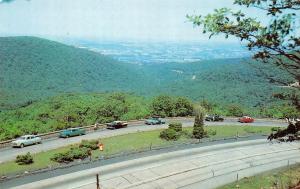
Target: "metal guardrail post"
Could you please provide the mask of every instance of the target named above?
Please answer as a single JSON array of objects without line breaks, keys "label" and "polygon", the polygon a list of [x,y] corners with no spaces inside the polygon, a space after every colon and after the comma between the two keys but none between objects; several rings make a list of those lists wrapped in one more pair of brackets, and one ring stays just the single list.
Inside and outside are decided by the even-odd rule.
[{"label": "metal guardrail post", "polygon": [[96,189],[100,189],[99,178],[99,174],[96,174]]}]

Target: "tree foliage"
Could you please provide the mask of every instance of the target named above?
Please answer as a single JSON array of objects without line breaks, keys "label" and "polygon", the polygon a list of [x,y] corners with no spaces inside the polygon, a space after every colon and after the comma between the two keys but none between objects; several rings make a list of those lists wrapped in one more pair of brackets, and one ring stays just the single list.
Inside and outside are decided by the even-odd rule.
[{"label": "tree foliage", "polygon": [[[300,72],[300,45],[299,20],[300,0],[235,0],[234,3],[241,6],[252,7],[256,8],[265,12],[269,21],[266,25],[256,18],[249,17],[241,11],[236,11],[226,8],[217,9],[212,13],[205,16],[199,15],[188,16],[189,20],[196,26],[202,26],[203,30],[203,33],[209,33],[211,37],[220,34],[225,34],[225,37],[233,36],[239,38],[241,41],[246,43],[249,50],[255,52],[254,58],[264,61],[266,63],[271,63],[288,72],[295,79],[294,84],[277,81],[295,88],[299,92]],[[300,109],[299,102],[299,97],[297,97],[296,102],[297,108]]]},{"label": "tree foliage", "polygon": [[203,138],[208,135],[204,129],[204,123],[205,111],[203,107],[202,109],[202,107],[198,105],[199,106],[195,106],[194,108],[195,122],[194,120],[193,134],[194,138],[199,139],[199,140]]},{"label": "tree foliage", "polygon": [[161,116],[165,117],[166,116],[170,117],[175,116],[188,116],[192,115],[193,111],[193,107],[192,102],[188,99],[184,97],[173,97],[166,95],[161,95],[156,97],[152,100],[151,107],[152,114]]},{"label": "tree foliage", "polygon": [[244,112],[243,114],[243,110],[239,105],[233,104],[231,105],[230,105],[227,107],[229,115],[238,117],[243,116]]}]

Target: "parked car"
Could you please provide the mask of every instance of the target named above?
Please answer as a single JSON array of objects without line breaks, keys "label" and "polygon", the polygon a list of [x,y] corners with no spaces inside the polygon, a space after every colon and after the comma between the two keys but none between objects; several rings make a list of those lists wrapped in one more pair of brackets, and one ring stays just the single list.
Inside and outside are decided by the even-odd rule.
[{"label": "parked car", "polygon": [[35,144],[40,144],[42,142],[41,138],[35,135],[24,135],[26,136],[22,136],[13,141],[12,142],[12,146],[15,147],[19,147],[23,148],[23,147]]},{"label": "parked car", "polygon": [[206,121],[224,121],[224,118],[218,115],[207,115],[205,118]]},{"label": "parked car", "polygon": [[238,122],[243,123],[250,123],[254,122],[254,119],[248,116],[244,116],[240,118],[239,118]]},{"label": "parked car", "polygon": [[61,131],[59,137],[64,138],[72,137],[75,136],[84,135],[85,133],[85,129],[77,128],[68,128],[70,129],[63,130]]},{"label": "parked car", "polygon": [[128,126],[128,123],[124,121],[114,121],[112,122],[107,124],[107,129],[115,129],[124,128]]},{"label": "parked car", "polygon": [[150,125],[154,125],[165,124],[165,120],[162,119],[158,117],[152,117],[148,119],[145,121],[145,124]]}]

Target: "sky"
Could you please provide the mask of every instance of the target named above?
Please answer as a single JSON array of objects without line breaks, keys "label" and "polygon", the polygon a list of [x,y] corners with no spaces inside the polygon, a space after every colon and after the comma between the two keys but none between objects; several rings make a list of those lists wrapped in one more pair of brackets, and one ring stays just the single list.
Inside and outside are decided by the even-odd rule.
[{"label": "sky", "polygon": [[[0,3],[0,36],[37,36],[49,38],[72,38],[102,40],[124,40],[169,41],[203,41],[208,39],[207,35],[202,34],[199,28],[194,28],[192,24],[187,21],[186,15],[199,14],[207,14],[211,12],[216,8],[227,7],[234,9],[241,9],[232,5],[233,0],[29,0],[16,0],[10,3]],[[262,16],[252,8],[247,12],[252,15]],[[214,41],[225,41],[224,37],[216,37]],[[231,39],[228,41],[233,41],[236,39]]]}]

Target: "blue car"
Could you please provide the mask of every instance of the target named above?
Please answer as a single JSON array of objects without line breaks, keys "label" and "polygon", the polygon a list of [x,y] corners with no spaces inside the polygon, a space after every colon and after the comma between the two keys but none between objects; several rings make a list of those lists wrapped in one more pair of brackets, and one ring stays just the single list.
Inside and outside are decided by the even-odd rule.
[{"label": "blue car", "polygon": [[85,133],[85,129],[77,128],[71,128],[61,131],[59,137],[64,138],[72,137],[75,136],[84,135]]},{"label": "blue car", "polygon": [[156,125],[165,124],[165,121],[163,119],[155,117],[154,117],[147,119],[145,122],[145,124],[150,125]]}]

